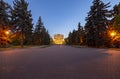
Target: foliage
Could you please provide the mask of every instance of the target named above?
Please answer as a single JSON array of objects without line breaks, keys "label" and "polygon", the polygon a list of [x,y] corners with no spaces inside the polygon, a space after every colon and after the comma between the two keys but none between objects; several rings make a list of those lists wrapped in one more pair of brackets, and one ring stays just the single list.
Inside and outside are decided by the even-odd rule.
[{"label": "foliage", "polygon": [[120,2],[119,4],[114,6],[114,21],[113,25],[116,31],[118,31],[120,34]]},{"label": "foliage", "polygon": [[21,33],[20,37],[21,35],[21,46],[22,48],[25,41],[26,41],[26,44],[31,44],[32,41],[31,36],[32,38],[31,34],[32,36],[32,30],[33,26],[32,21],[31,15],[32,17],[31,12],[32,11],[28,10],[28,3],[24,0],[16,0],[12,3],[14,4],[13,8],[15,8],[11,11],[12,15],[12,22],[11,22],[14,28],[14,32],[20,32]]},{"label": "foliage", "polygon": [[115,43],[112,43],[116,46],[114,47],[120,47],[120,39],[119,41],[120,37],[120,2],[119,4],[114,6],[113,9],[114,16],[113,21],[113,28],[115,29],[112,29],[116,32],[116,36],[115,34],[113,41]]},{"label": "foliage", "polygon": [[0,0],[0,47],[5,47],[10,41],[9,37],[8,36],[5,32],[9,30],[10,29],[9,25],[10,26],[9,24],[10,20],[10,12],[11,8],[9,4],[8,4],[2,0]]},{"label": "foliage", "polygon": [[66,43],[70,45],[84,45],[85,42],[84,41],[85,34],[83,28],[80,24],[79,22],[78,24],[78,29],[77,30],[73,30],[73,32],[70,32],[68,36],[69,37],[65,39]]},{"label": "foliage", "polygon": [[120,14],[119,14],[115,16],[115,20],[113,26],[114,24],[115,29],[119,32],[120,32]]},{"label": "foliage", "polygon": [[35,45],[46,45],[50,44],[50,36],[48,32],[44,26],[42,22],[41,17],[39,17],[37,24],[36,24],[33,36],[34,37],[33,42]]},{"label": "foliage", "polygon": [[90,13],[89,11],[87,18],[86,16],[86,20],[87,22],[85,26],[86,36],[86,44],[89,46],[101,47],[102,45],[102,47],[105,46],[106,37],[105,39],[107,30],[108,23],[108,19],[107,18],[109,14],[109,11],[107,9],[109,6],[110,8],[109,3],[105,4],[100,0],[94,0],[93,3],[93,5],[91,7]]}]

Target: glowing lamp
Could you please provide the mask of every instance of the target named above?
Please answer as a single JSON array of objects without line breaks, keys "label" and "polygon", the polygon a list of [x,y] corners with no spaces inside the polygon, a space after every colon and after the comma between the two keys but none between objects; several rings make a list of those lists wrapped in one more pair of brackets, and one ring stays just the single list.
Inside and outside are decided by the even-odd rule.
[{"label": "glowing lamp", "polygon": [[111,35],[113,37],[117,34],[115,32],[111,32],[110,36]]},{"label": "glowing lamp", "polygon": [[5,31],[5,34],[8,35],[9,35],[9,31]]}]

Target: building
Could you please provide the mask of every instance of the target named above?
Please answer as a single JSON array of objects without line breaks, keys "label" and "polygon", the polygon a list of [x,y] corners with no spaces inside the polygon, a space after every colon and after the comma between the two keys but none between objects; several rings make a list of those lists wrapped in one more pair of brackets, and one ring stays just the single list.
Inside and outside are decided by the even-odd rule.
[{"label": "building", "polygon": [[57,44],[63,44],[64,40],[64,35],[62,34],[55,34],[54,37],[54,43]]}]

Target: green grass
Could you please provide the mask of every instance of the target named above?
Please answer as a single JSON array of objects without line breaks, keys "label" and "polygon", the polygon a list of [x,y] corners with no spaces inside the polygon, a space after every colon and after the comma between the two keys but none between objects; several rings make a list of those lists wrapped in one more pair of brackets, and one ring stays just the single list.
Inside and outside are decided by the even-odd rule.
[{"label": "green grass", "polygon": [[34,45],[29,45],[31,46],[25,46],[22,48],[20,47],[22,46],[12,46],[5,48],[0,48],[0,51],[3,51],[15,49],[20,49],[32,48],[36,47],[45,48],[51,46],[49,45],[42,45],[38,46]]},{"label": "green grass", "polygon": [[[74,45],[69,45],[76,48],[97,48],[95,47],[90,47],[86,46]],[[100,47],[96,49],[107,49],[110,50],[108,49],[113,50],[120,51],[120,48],[112,48],[102,47],[100,48]]]},{"label": "green grass", "polygon": [[71,45],[72,47],[81,48],[86,48],[88,46],[84,46],[76,45]]}]

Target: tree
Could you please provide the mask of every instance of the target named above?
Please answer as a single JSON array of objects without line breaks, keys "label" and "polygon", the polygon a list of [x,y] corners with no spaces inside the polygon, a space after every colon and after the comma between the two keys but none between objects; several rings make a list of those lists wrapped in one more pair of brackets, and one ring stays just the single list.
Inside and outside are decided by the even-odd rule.
[{"label": "tree", "polygon": [[13,9],[11,12],[12,14],[12,25],[14,26],[15,32],[19,32],[20,33],[21,41],[21,46],[23,49],[24,42],[25,40],[29,42],[26,43],[31,42],[31,37],[32,33],[31,35],[33,26],[32,22],[31,13],[31,12],[32,11],[28,10],[28,6],[29,4],[24,0],[16,0],[12,3],[14,4]]},{"label": "tree", "polygon": [[120,34],[120,14],[119,14],[115,16],[114,24],[113,24],[116,31],[118,31]]},{"label": "tree", "polygon": [[42,20],[41,22],[41,17],[39,17],[38,21],[35,27],[34,34],[34,40],[33,40],[35,45],[41,45],[41,33],[43,25]]},{"label": "tree", "polygon": [[85,43],[84,39],[85,41],[85,33],[83,28],[80,24],[80,21],[78,24],[78,29],[77,30],[73,30],[73,31],[69,33],[68,38],[65,39],[66,44],[73,45],[84,45]]},{"label": "tree", "polygon": [[114,44],[116,47],[120,47],[120,39],[119,41],[120,37],[120,2],[117,6],[116,4],[113,9],[114,17],[112,20],[113,22],[113,26],[112,24],[113,28],[113,29],[116,33],[116,35],[115,35],[113,40]]},{"label": "tree", "polygon": [[27,21],[27,25],[28,25],[25,32],[25,39],[26,45],[32,45],[32,41],[33,39],[32,38],[33,30],[32,17],[31,11],[29,12],[28,13],[28,17],[26,17]]},{"label": "tree", "polygon": [[113,12],[114,16],[120,14],[120,2],[119,4],[114,6],[113,8]]},{"label": "tree", "polygon": [[92,21],[90,20],[90,16],[88,21],[87,19],[87,22],[85,26],[86,38],[85,40],[86,42],[85,41],[86,45],[91,46],[95,46],[95,35],[94,30],[95,30],[92,25]]},{"label": "tree", "polygon": [[10,14],[11,6],[7,3],[2,0],[0,0],[0,47],[6,46],[9,42],[10,40],[6,37],[8,37],[6,33],[6,31],[8,31],[10,29],[9,25],[10,26],[9,24],[10,20]]},{"label": "tree", "polygon": [[120,34],[120,2],[119,4],[114,6],[114,21],[113,25],[116,31],[118,31]]},{"label": "tree", "polygon": [[[69,32],[68,39],[69,40],[65,42],[69,45],[73,44],[72,43],[72,34],[73,33]],[[67,39],[67,38],[66,37],[66,39]]]},{"label": "tree", "polygon": [[50,36],[48,32],[44,26],[42,27],[41,36],[41,43],[42,45],[46,45],[50,44]]},{"label": "tree", "polygon": [[38,21],[35,27],[34,34],[34,40],[33,40],[35,45],[46,45],[50,44],[50,36],[48,32],[44,26],[42,21],[40,16],[38,20]]},{"label": "tree", "polygon": [[107,31],[106,31],[108,27],[108,21],[107,17],[109,16],[109,11],[106,9],[111,6],[109,6],[110,3],[105,4],[100,0],[94,0],[93,2],[93,6],[92,4],[91,9],[89,13],[88,12],[88,17],[86,19],[87,22],[85,26],[86,32],[86,42],[88,46],[94,46],[98,47],[106,45],[105,44],[105,38],[106,40],[105,36],[107,35],[105,35]]},{"label": "tree", "polygon": [[77,37],[77,44],[79,45],[83,45],[84,43],[84,36],[85,34],[83,28],[80,23],[79,21],[78,26],[77,34],[78,32]]},{"label": "tree", "polygon": [[55,44],[53,39],[54,38],[50,37],[50,42],[51,46],[53,44]]},{"label": "tree", "polygon": [[73,31],[69,33],[68,38],[67,44],[68,43],[70,45],[78,45],[78,32],[75,30],[73,30]]},{"label": "tree", "polygon": [[73,30],[72,35],[72,45],[77,45],[78,40],[77,39],[77,31],[75,30]]}]

